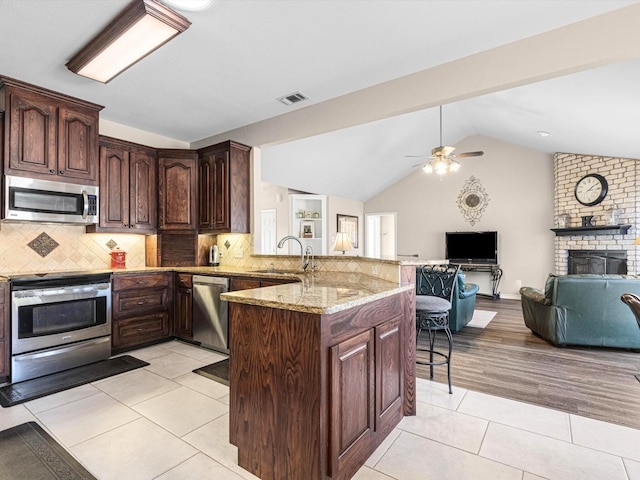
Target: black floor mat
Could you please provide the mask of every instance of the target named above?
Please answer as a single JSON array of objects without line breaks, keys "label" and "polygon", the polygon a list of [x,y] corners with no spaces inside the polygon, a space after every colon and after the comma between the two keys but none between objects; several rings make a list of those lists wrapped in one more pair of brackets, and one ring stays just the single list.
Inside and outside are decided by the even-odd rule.
[{"label": "black floor mat", "polygon": [[5,408],[22,403],[65,390],[149,365],[150,364],[128,355],[118,357],[67,370],[57,373],[5,386],[0,388],[0,405]]},{"label": "black floor mat", "polygon": [[193,372],[206,377],[210,379],[228,386],[229,384],[229,358],[221,361],[193,370]]},{"label": "black floor mat", "polygon": [[0,465],[4,466],[0,478],[8,480],[23,480],[27,479],[50,480],[96,480],[91,474],[45,431],[36,422],[29,422],[0,432]]}]

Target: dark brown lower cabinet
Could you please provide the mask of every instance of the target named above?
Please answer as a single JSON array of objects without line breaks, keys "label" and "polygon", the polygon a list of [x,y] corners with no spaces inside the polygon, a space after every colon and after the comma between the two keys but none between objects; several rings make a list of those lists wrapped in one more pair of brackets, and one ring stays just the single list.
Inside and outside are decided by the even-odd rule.
[{"label": "dark brown lower cabinet", "polygon": [[10,321],[10,310],[9,306],[10,302],[9,295],[9,283],[0,283],[0,379],[7,377],[10,375]]},{"label": "dark brown lower cabinet", "polygon": [[117,353],[164,340],[172,337],[173,289],[173,272],[162,272],[160,273],[128,274],[117,274],[113,276],[112,297],[112,352]]},{"label": "dark brown lower cabinet", "polygon": [[193,340],[192,303],[192,274],[176,273],[175,283],[176,287],[175,298],[174,327],[174,332],[175,336],[182,339]]},{"label": "dark brown lower cabinet", "polygon": [[350,479],[399,422],[404,414],[416,414],[412,395],[408,395],[415,387],[415,370],[406,366],[415,359],[406,345],[413,338],[408,332],[415,328],[409,294],[402,293],[332,314],[313,314],[230,302],[230,355],[232,359],[230,373],[230,442],[238,447],[238,464],[263,480],[290,478],[314,480]]}]

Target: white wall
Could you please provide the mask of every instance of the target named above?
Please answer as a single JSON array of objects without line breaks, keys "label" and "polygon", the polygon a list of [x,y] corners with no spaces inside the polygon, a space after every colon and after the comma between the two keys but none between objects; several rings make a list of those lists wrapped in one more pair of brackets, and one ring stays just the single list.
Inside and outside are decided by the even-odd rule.
[{"label": "white wall", "polygon": [[327,210],[328,220],[327,224],[328,232],[328,241],[327,250],[329,255],[334,255],[342,253],[330,251],[335,240],[337,229],[337,214],[349,215],[358,217],[358,248],[344,254],[349,255],[353,255],[362,256],[364,251],[364,217],[363,212],[364,206],[363,202],[335,196],[329,196],[327,202]]},{"label": "white wall", "polygon": [[[461,159],[462,169],[441,179],[433,174],[428,176],[420,168],[364,204],[365,213],[397,211],[397,253],[410,254],[417,253],[422,258],[444,259],[444,235],[446,231],[498,231],[499,261],[504,272],[499,290],[505,298],[518,298],[519,284],[541,288],[548,274],[554,271],[554,234],[549,230],[554,227],[553,157],[548,155],[479,135],[466,138],[456,145],[458,152],[484,150],[485,156]],[[466,222],[457,205],[457,198],[465,182],[471,176],[479,179],[489,197],[489,203],[480,221],[473,226]],[[488,289],[482,285],[481,292]]]}]

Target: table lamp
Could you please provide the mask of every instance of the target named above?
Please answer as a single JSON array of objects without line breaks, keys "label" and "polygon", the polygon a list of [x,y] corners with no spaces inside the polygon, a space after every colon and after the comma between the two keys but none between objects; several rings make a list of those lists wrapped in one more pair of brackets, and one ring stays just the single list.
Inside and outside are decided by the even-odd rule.
[{"label": "table lamp", "polygon": [[331,249],[333,251],[342,251],[343,256],[346,250],[353,250],[354,248],[350,240],[348,232],[337,232],[334,243]]}]

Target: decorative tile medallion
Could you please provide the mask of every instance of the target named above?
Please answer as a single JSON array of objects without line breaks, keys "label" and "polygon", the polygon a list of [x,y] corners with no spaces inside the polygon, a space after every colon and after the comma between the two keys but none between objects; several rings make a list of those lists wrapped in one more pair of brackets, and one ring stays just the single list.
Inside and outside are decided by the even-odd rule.
[{"label": "decorative tile medallion", "polygon": [[40,235],[27,244],[28,246],[42,257],[44,258],[60,245],[52,238],[43,231]]},{"label": "decorative tile medallion", "polygon": [[226,240],[226,242],[224,244],[227,249],[229,249],[230,245],[231,247],[231,242],[230,244],[229,240]]},{"label": "decorative tile medallion", "polygon": [[112,250],[117,246],[117,242],[116,242],[112,239],[110,239],[106,244],[107,247],[111,250]]}]

